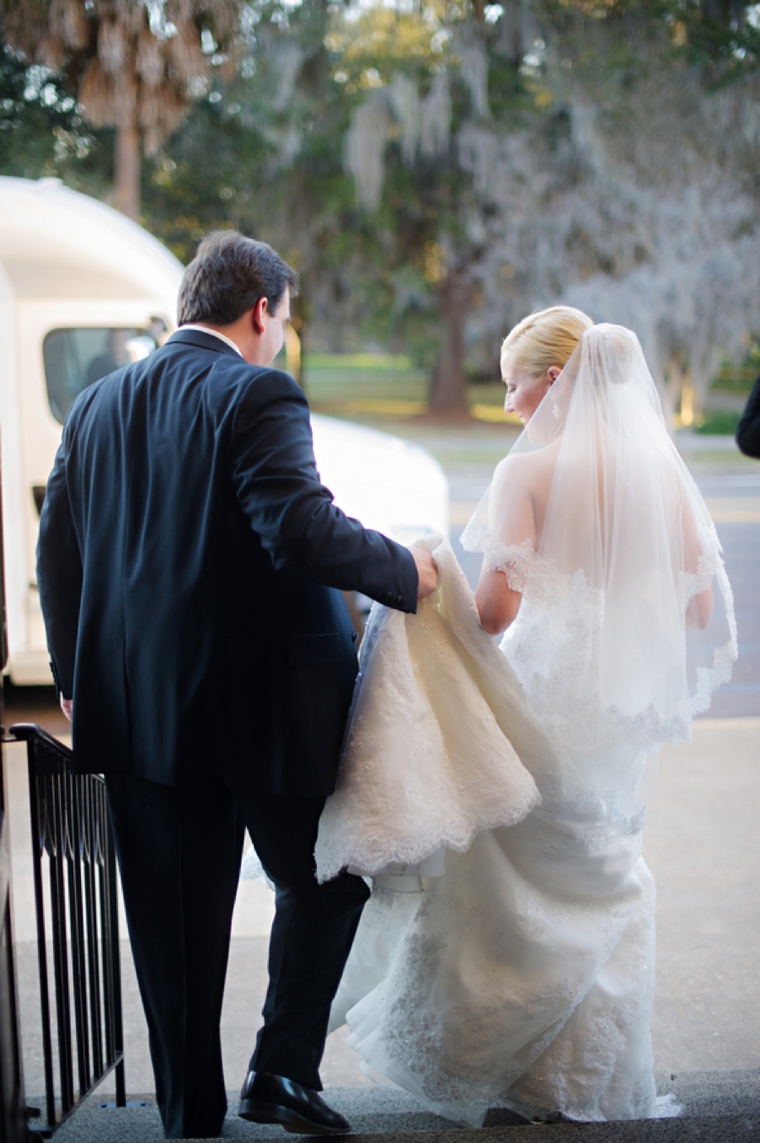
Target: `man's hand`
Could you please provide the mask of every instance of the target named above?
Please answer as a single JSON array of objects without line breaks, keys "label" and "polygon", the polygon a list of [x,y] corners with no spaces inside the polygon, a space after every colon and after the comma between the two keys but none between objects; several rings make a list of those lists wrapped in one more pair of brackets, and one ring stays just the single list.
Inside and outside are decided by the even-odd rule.
[{"label": "man's hand", "polygon": [[418,575],[418,599],[423,599],[430,595],[436,588],[438,583],[438,570],[437,565],[430,552],[421,548],[412,546],[410,550],[416,564]]},{"label": "man's hand", "polygon": [[64,714],[69,721],[72,721],[73,705],[73,700],[64,698],[62,694],[60,697],[60,705]]}]

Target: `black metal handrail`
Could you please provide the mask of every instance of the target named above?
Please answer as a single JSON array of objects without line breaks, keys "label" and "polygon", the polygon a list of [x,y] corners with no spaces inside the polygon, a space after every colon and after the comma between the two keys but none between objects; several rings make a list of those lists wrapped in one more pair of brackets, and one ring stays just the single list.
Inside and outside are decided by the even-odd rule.
[{"label": "black metal handrail", "polygon": [[[65,746],[35,724],[15,724],[9,729],[12,737],[27,743],[45,1091],[47,1115],[38,1129],[52,1133],[85,1097],[115,1068],[116,1105],[126,1105],[123,1052],[123,1030],[118,923],[116,861],[106,801],[105,783],[99,775],[71,773],[72,752]],[[57,1050],[54,1054],[47,939],[52,941]],[[46,860],[49,892],[46,900],[43,866]]]}]

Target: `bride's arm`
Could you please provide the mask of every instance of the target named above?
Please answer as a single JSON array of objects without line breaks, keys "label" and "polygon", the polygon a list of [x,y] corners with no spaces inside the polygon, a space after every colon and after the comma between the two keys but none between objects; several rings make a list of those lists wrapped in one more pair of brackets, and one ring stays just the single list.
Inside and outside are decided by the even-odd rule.
[{"label": "bride's arm", "polygon": [[[699,558],[702,554],[702,547],[700,543],[697,526],[688,504],[684,502],[683,511],[683,529],[684,553],[687,571],[692,574],[698,571]],[[685,617],[687,626],[700,630],[706,628],[712,618],[713,604],[713,597],[712,588],[708,587],[703,591],[691,597],[687,605]]]},{"label": "bride's arm", "polygon": [[708,625],[712,616],[713,604],[713,597],[712,588],[708,588],[691,599],[686,610],[686,625],[699,630],[705,629]]},{"label": "bride's arm", "polygon": [[522,598],[521,594],[509,588],[505,573],[489,564],[487,560],[484,560],[475,596],[482,628],[490,635],[499,635],[515,620]]},{"label": "bride's arm", "polygon": [[[483,562],[475,597],[482,627],[490,635],[500,635],[514,620],[518,612],[522,598],[521,593],[510,588],[505,571],[495,567],[486,557]],[[495,513],[503,522],[498,532],[498,539],[506,546],[519,545],[528,540],[535,541],[535,516],[531,494],[524,486],[517,491],[514,485],[503,487],[501,497],[495,481],[494,494],[501,506]]]}]

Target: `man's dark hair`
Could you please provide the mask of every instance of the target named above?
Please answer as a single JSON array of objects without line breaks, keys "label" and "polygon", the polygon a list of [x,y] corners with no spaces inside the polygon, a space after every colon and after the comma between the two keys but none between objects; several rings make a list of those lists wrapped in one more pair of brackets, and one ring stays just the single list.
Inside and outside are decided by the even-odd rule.
[{"label": "man's dark hair", "polygon": [[180,287],[178,305],[178,321],[180,325],[199,322],[221,325],[231,324],[253,307],[260,298],[267,297],[270,313],[276,310],[287,288],[295,295],[298,284],[298,275],[268,244],[248,238],[236,231],[225,230],[212,232],[201,242],[195,257],[186,269]]}]

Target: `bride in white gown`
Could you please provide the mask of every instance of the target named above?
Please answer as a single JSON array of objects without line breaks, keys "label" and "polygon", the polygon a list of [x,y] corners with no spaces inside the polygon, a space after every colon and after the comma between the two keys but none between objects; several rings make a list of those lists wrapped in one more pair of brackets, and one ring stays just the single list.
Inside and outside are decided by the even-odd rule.
[{"label": "bride in white gown", "polygon": [[[713,688],[729,677],[736,646],[731,596],[714,527],[703,500],[667,434],[657,394],[635,334],[618,326],[599,325],[566,306],[527,317],[506,339],[501,355],[508,404],[526,424],[464,535],[463,545],[485,557],[474,602],[445,544],[438,549],[442,588],[413,618],[376,609],[371,617],[342,775],[323,818],[316,855],[319,877],[331,876],[345,861],[376,876],[333,1013],[333,1028],[346,1020],[368,1071],[396,1082],[441,1115],[479,1126],[489,1106],[507,1106],[529,1118],[624,1119],[657,1115],[649,1029],[653,995],[655,886],[640,852],[646,802],[660,745],[689,739],[693,714],[706,710]],[[506,631],[498,649],[490,637]]]}]

